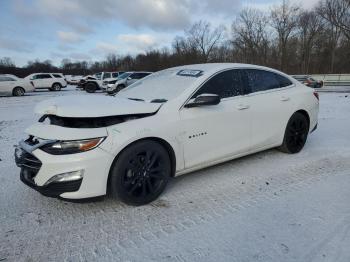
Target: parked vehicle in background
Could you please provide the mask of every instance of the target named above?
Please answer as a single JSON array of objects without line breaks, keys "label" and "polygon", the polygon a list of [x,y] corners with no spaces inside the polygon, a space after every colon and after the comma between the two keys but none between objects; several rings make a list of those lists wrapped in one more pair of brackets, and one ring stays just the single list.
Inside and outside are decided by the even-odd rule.
[{"label": "parked vehicle in background", "polygon": [[21,78],[19,78],[13,75],[9,75],[3,74],[4,75],[0,75],[0,95],[3,96],[23,96],[26,92],[30,92],[34,91],[34,87],[31,85],[29,81]]},{"label": "parked vehicle in background", "polygon": [[69,75],[71,76],[66,76],[67,83],[71,85],[78,85],[81,80],[82,78],[83,80],[83,76],[81,75]]},{"label": "parked vehicle in background", "polygon": [[153,73],[151,72],[125,72],[125,73],[119,76],[117,80],[118,81],[110,81],[105,87],[106,90],[108,94],[113,94],[117,93],[126,87],[147,76]]},{"label": "parked vehicle in background", "polygon": [[95,74],[91,76],[90,75],[83,78],[79,83],[79,87],[86,90],[89,93],[94,93],[95,91],[103,89],[103,86],[107,85],[109,80],[117,79],[122,72],[101,72]]},{"label": "parked vehicle in background", "polygon": [[323,81],[320,81],[316,80],[310,76],[308,75],[292,75],[293,78],[306,85],[307,86],[314,88],[319,88],[323,87]]},{"label": "parked vehicle in background", "polygon": [[34,87],[36,89],[47,89],[51,91],[59,91],[63,88],[67,87],[67,83],[62,73],[35,73],[25,77],[25,79],[30,81],[30,82]]},{"label": "parked vehicle in background", "polygon": [[17,79],[18,79],[20,78],[15,75],[11,74],[0,74],[0,76],[4,76],[11,77]]},{"label": "parked vehicle in background", "polygon": [[36,106],[35,112],[41,115],[39,122],[26,129],[29,137],[21,141],[15,151],[16,164],[21,168],[20,177],[24,183],[47,196],[69,199],[78,199],[101,196],[109,192],[116,198],[133,205],[145,204],[154,200],[162,193],[171,177],[187,173],[236,158],[271,148],[278,147],[281,151],[292,154],[300,152],[303,148],[309,133],[316,129],[318,121],[319,102],[317,92],[285,74],[270,68],[245,64],[215,63],[209,64],[189,65],[162,70],[138,81],[121,91],[115,96],[97,96],[92,98],[84,96],[59,97],[44,101]]}]

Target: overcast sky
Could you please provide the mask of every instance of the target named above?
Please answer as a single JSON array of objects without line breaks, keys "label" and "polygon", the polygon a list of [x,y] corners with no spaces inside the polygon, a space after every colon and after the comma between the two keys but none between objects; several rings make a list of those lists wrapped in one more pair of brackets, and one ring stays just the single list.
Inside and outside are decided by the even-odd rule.
[{"label": "overcast sky", "polygon": [[[27,61],[37,59],[44,60],[48,59],[59,65],[63,58],[68,58],[72,60],[101,60],[109,53],[133,55],[154,48],[169,47],[175,35],[179,35],[192,23],[201,19],[209,21],[214,25],[222,24],[229,27],[240,9],[246,6],[251,6],[268,11],[270,6],[279,3],[283,0],[130,0],[0,0],[0,57],[10,57],[19,66],[25,65]],[[319,0],[290,1],[300,3],[306,9],[310,8]]]}]

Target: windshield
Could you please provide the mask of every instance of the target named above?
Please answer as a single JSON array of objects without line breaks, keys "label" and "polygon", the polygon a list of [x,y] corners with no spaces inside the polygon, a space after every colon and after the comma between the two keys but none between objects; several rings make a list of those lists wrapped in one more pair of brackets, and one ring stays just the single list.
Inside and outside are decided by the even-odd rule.
[{"label": "windshield", "polygon": [[118,96],[122,96],[128,98],[130,98],[147,101],[151,101],[155,100],[160,101],[171,100],[179,95],[198,79],[197,77],[186,76],[182,75],[178,75],[180,69],[168,69],[151,74],[151,75],[136,82],[118,93]]},{"label": "windshield", "polygon": [[122,74],[117,78],[120,79],[124,79],[131,75],[133,73],[129,73],[127,72]]}]

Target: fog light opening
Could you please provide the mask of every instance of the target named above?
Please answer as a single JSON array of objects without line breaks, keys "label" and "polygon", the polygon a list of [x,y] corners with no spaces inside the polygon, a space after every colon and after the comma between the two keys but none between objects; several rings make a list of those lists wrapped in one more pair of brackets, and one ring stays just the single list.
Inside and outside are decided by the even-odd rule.
[{"label": "fog light opening", "polygon": [[55,182],[53,183],[67,182],[79,180],[83,178],[84,174],[84,170],[80,170],[76,171],[68,172],[56,175],[50,178],[44,185],[45,186],[49,184]]}]

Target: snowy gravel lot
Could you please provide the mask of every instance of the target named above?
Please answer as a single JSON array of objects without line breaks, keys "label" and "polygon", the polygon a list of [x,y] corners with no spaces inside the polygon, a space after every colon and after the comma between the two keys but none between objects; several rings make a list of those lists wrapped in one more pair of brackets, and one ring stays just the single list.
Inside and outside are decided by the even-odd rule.
[{"label": "snowy gravel lot", "polygon": [[24,185],[19,179],[19,169],[14,164],[13,145],[24,136],[23,129],[39,118],[33,114],[34,104],[50,97],[80,93],[84,95],[103,95],[99,94],[86,94],[71,87],[61,92],[38,92],[20,98],[0,97],[0,238],[0,261],[277,261],[350,261],[350,94],[346,93],[320,93],[321,104],[318,128],[310,137],[303,151],[295,155],[288,155],[275,150],[270,150],[176,178],[171,181],[168,188],[161,198],[149,205],[140,207],[130,207],[108,198],[102,201],[78,204],[45,197]]}]

